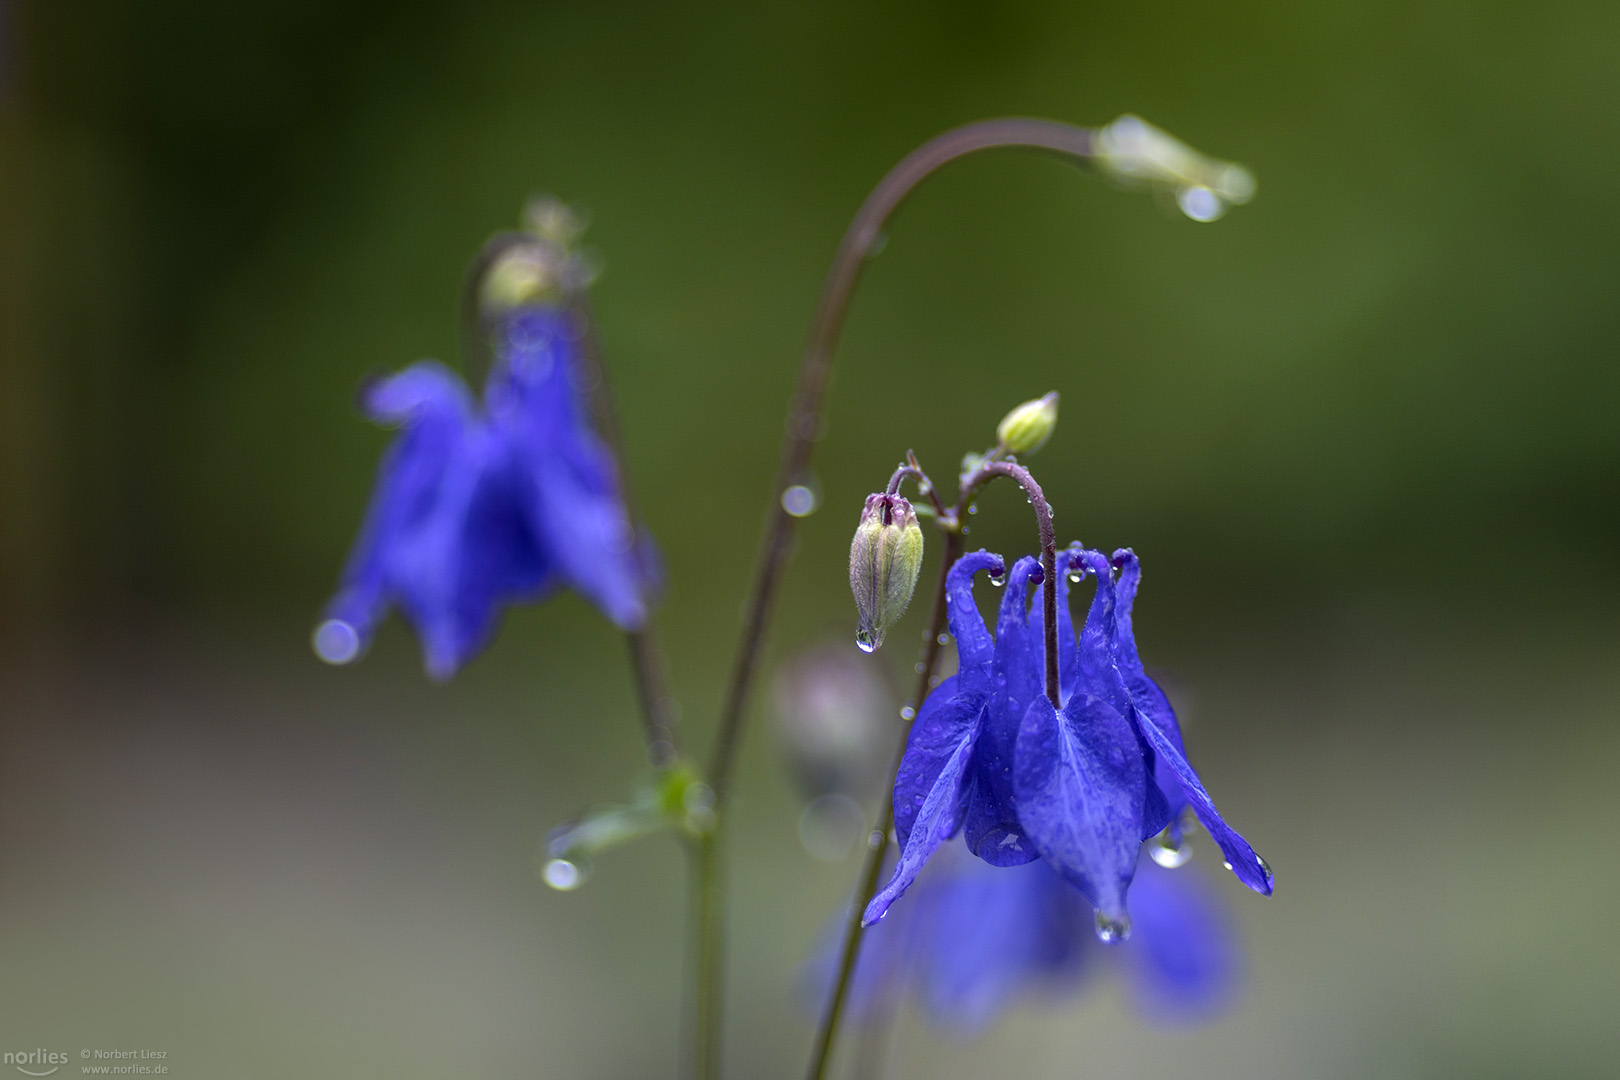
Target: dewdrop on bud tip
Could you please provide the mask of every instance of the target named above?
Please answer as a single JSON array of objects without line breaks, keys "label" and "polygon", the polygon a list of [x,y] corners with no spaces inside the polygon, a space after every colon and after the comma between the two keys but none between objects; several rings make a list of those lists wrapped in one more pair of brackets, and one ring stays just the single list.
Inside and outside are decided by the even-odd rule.
[{"label": "dewdrop on bud tip", "polygon": [[1097,132],[1096,160],[1100,169],[1124,184],[1145,184],[1173,192],[1179,209],[1194,221],[1207,222],[1220,218],[1230,206],[1245,204],[1255,196],[1256,184],[1253,174],[1243,166],[1205,156],[1160,129],[1135,116],[1126,114]]},{"label": "dewdrop on bud tip", "polygon": [[851,547],[850,582],[858,612],[857,645],[865,652],[874,652],[904,612],[914,592],[922,562],[924,542],[922,532],[910,503],[898,494],[878,493],[867,498]]}]

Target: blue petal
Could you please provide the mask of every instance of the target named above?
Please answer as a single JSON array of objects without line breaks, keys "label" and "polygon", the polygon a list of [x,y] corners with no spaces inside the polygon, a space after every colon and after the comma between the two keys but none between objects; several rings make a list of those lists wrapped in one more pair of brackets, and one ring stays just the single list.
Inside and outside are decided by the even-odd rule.
[{"label": "blue petal", "polygon": [[495,602],[504,593],[536,593],[544,588],[548,570],[528,531],[502,506],[510,502],[502,493],[503,449],[473,413],[471,401],[460,379],[440,365],[426,361],[371,385],[363,395],[363,407],[374,420],[404,427],[380,468],[377,490],[327,616],[352,630],[356,647],[343,660],[357,655],[392,602],[398,604],[417,627],[430,677],[447,678],[486,641],[493,627]]},{"label": "blue petal", "polygon": [[611,454],[586,421],[583,398],[577,386],[583,376],[575,324],[565,311],[535,308],[518,311],[506,323],[500,354],[485,394],[491,420],[513,448],[525,482],[522,496],[532,529],[544,539],[549,556],[572,586],[592,601],[611,621],[628,630],[639,626],[646,618],[645,572],[640,560]]},{"label": "blue petal", "polygon": [[1142,810],[1146,775],[1136,736],[1127,720],[1106,701],[1077,691],[1058,713],[1043,695],[1027,711],[1017,741],[1015,779],[1021,821],[1042,857],[1082,892],[1108,918],[1121,921],[1126,915],[1125,897],[1134,872],[1142,831]]},{"label": "blue petal", "polygon": [[958,696],[936,713],[926,734],[916,726],[904,759],[914,761],[916,768],[908,770],[904,760],[894,793],[897,820],[902,806],[915,805],[907,835],[903,838],[895,872],[888,884],[873,898],[863,914],[863,925],[869,925],[882,918],[892,903],[908,888],[933,852],[961,826],[964,808],[964,779],[983,710],[968,708],[966,698]]},{"label": "blue petal", "polygon": [[1241,974],[1242,956],[1231,925],[1203,875],[1192,866],[1169,871],[1144,859],[1130,894],[1134,933],[1122,952],[1131,976],[1132,992],[1139,1009],[1154,1019],[1185,1022],[1211,1017],[1229,1002]]},{"label": "blue petal", "polygon": [[458,455],[471,422],[471,402],[459,378],[443,366],[428,360],[368,386],[362,394],[361,408],[375,421],[404,426],[404,431],[386,453],[378,470],[376,487],[360,532],[341,575],[338,592],[327,609],[326,617],[348,626],[357,641],[345,659],[352,659],[368,645],[390,604],[389,556],[400,537],[417,528],[433,514],[439,486],[448,464]]},{"label": "blue petal", "polygon": [[[1134,731],[1138,726],[1130,692],[1120,667],[1118,654],[1119,636],[1116,615],[1116,597],[1112,569],[1107,557],[1096,551],[1083,550],[1074,557],[1091,572],[1097,584],[1092,603],[1078,643],[1079,675],[1077,690],[1098,695],[1129,720]],[[1156,835],[1170,823],[1171,817],[1166,798],[1156,782],[1144,787],[1142,812],[1143,840]],[[1157,763],[1152,745],[1141,732],[1137,732],[1138,747],[1149,776],[1157,776]]]},{"label": "blue petal", "polygon": [[930,693],[908,733],[907,744],[893,788],[894,823],[896,835],[902,847],[906,844],[917,816],[940,773],[963,739],[976,737],[984,695],[960,694],[958,676],[950,676]]},{"label": "blue petal", "polygon": [[1133,553],[1123,549],[1113,556],[1122,566],[1120,611],[1115,627],[1117,642],[1115,650],[1138,722],[1136,726],[1156,753],[1160,771],[1167,780],[1173,780],[1208,832],[1220,846],[1234,873],[1250,888],[1267,896],[1274,890],[1270,867],[1257,855],[1245,839],[1225,823],[1192,766],[1188,763],[1174,716],[1161,690],[1143,673],[1131,629],[1130,610],[1140,575],[1139,563]]},{"label": "blue petal", "polygon": [[994,648],[992,639],[974,600],[972,588],[974,575],[982,569],[993,574],[1004,572],[1005,566],[1001,557],[982,550],[961,556],[948,572],[946,587],[948,625],[956,643],[962,692],[988,694],[992,688],[991,666]]},{"label": "blue petal", "polygon": [[[1040,574],[1040,562],[1031,556],[1018,559],[1008,578],[998,617],[992,667],[996,683],[995,695],[1006,697],[1017,709],[1017,716],[1011,726],[1014,732],[1028,703],[1043,692],[1044,672],[1044,643],[1038,620],[1030,615],[1028,588],[1030,578]],[[1034,592],[1038,600],[1041,586],[1037,585]]]},{"label": "blue petal", "polygon": [[1255,891],[1269,896],[1273,890],[1273,877],[1270,869],[1240,834],[1226,825],[1192,766],[1158,726],[1152,723],[1141,723],[1138,727],[1176,778],[1202,824],[1221,849],[1229,866],[1241,881]]},{"label": "blue petal", "polygon": [[1019,823],[1012,777],[1015,744],[1024,713],[1032,699],[1042,693],[1044,642],[1031,629],[1027,606],[1029,577],[1040,570],[1037,559],[1026,557],[1017,562],[1008,577],[998,619],[992,664],[993,688],[972,762],[972,791],[963,830],[969,851],[996,866],[1016,866],[1039,858]]},{"label": "blue petal", "polygon": [[[1139,658],[1132,628],[1132,609],[1141,575],[1140,562],[1129,548],[1114,551],[1112,562],[1121,569],[1117,584],[1116,622],[1119,669],[1139,715],[1159,727],[1185,757],[1186,753],[1177,717],[1167,696],[1155,681],[1146,674]],[[1162,759],[1156,762],[1155,779],[1166,800],[1172,824],[1179,820],[1181,813],[1188,804],[1173,771]]]},{"label": "blue petal", "polygon": [[964,1035],[983,1029],[1019,997],[1037,992],[1071,988],[1083,973],[1082,960],[1091,937],[1091,908],[1082,895],[1041,863],[1010,869],[992,869],[968,860],[969,865],[956,872],[926,879],[928,919],[917,948],[922,965],[922,1004],[935,1021]]}]

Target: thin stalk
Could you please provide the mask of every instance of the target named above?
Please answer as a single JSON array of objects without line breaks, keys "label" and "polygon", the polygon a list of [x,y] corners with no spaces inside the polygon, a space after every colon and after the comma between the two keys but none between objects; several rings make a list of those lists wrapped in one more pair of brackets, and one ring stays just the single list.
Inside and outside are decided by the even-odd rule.
[{"label": "thin stalk", "polygon": [[717,827],[699,839],[695,856],[697,889],[696,906],[697,938],[695,964],[698,991],[695,996],[691,1075],[698,1080],[712,1080],[720,1075],[722,1045],[720,1008],[723,1000],[724,958],[724,900],[723,877],[719,863],[722,856],[721,833]]},{"label": "thin stalk", "polygon": [[948,163],[981,151],[1002,148],[1032,149],[1084,163],[1092,158],[1094,134],[1091,130],[1055,122],[1024,118],[1007,118],[966,125],[932,139],[903,159],[871,192],[846,231],[828,272],[802,360],[798,388],[790,411],[769,517],[708,774],[720,803],[726,798],[741,734],[742,720],[795,520],[780,504],[780,493],[800,479],[809,465],[820,424],[834,352],[855,287],[888,219],[923,180]]},{"label": "thin stalk", "polygon": [[919,494],[930,499],[936,514],[936,520],[945,522],[950,513],[944,505],[935,486],[920,466],[914,452],[908,450],[906,463],[899,466],[892,475],[885,489],[889,495],[898,494],[903,481],[909,478],[915,481],[919,490]]},{"label": "thin stalk", "polygon": [[[807,1074],[809,1080],[822,1080],[830,1060],[863,936],[862,920],[865,909],[876,890],[893,825],[893,801],[885,796],[877,827],[871,834],[868,854],[841,944],[839,966],[833,989],[818,1030]],[[961,553],[962,539],[959,531],[943,527],[944,550],[918,683],[911,702],[912,716],[927,696],[941,649],[941,638],[946,624],[947,602],[946,583],[949,570]],[[892,789],[894,775],[898,773],[907,742],[902,738],[895,754],[888,790]]]}]

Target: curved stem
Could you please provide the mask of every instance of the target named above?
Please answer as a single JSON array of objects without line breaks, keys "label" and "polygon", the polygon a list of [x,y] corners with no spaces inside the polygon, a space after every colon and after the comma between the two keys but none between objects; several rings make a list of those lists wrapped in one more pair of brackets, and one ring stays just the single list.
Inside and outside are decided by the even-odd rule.
[{"label": "curved stem", "polygon": [[886,487],[886,493],[891,495],[898,494],[903,481],[908,478],[914,480],[918,487],[919,494],[929,498],[936,514],[936,520],[948,522],[951,512],[945,507],[936,487],[920,466],[914,452],[907,450],[907,463],[899,466],[892,475]]},{"label": "curved stem", "polygon": [[[716,820],[723,819],[740,741],[745,710],[781,574],[788,556],[794,519],[781,504],[780,495],[806,471],[821,422],[834,351],[855,286],[890,216],[925,178],[952,161],[991,148],[1024,148],[1058,155],[1077,162],[1088,162],[1093,154],[1094,132],[1071,125],[1025,118],[1009,118],[966,125],[933,138],[897,164],[870,193],[843,236],[827,275],[801,363],[799,381],[790,411],[766,529],[707,775],[715,794]],[[699,1040],[718,1043],[720,1018],[717,974],[697,990],[704,1002],[697,1011],[714,1028]],[[818,1069],[825,1067],[848,975],[847,969],[840,978],[837,1007],[831,1009]],[[938,628],[931,631],[928,661],[917,700],[921,702],[938,648]],[[846,944],[846,961],[851,967],[859,937],[858,916]],[[870,855],[879,865],[888,836],[885,824],[877,850]],[[719,943],[699,942],[700,954],[721,954]],[[719,920],[703,923],[704,932],[720,935]],[[717,860],[708,860],[704,872],[718,877]],[[876,871],[868,870],[874,889]]]},{"label": "curved stem", "polygon": [[928,484],[927,478],[920,469],[907,464],[898,467],[891,477],[885,490],[889,495],[898,494],[900,488],[903,481],[908,478],[912,479],[918,483],[919,487]]},{"label": "curved stem", "polygon": [[963,485],[964,501],[993,477],[1002,476],[1012,479],[1023,487],[1034,509],[1041,543],[1041,563],[1045,587],[1042,591],[1045,664],[1045,692],[1053,707],[1061,710],[1058,648],[1057,643],[1057,597],[1055,532],[1050,508],[1039,485],[1027,469],[1017,463],[998,461],[982,465]]},{"label": "curved stem", "polygon": [[[842,941],[836,981],[819,1027],[807,1074],[808,1080],[823,1080],[829,1063],[863,937],[862,916],[877,887],[893,826],[893,801],[886,794],[880,813]],[[960,532],[943,526],[944,550],[920,673],[910,707],[912,717],[928,694],[941,649],[941,638],[946,624],[947,604],[946,582],[949,571],[960,555],[963,544]],[[886,792],[891,791],[906,748],[906,739],[902,738],[896,751]]]},{"label": "curved stem", "polygon": [[887,220],[921,181],[951,161],[988,149],[1021,148],[1045,152],[1081,162],[1090,161],[1095,136],[1091,130],[1056,122],[1025,118],[1007,118],[969,124],[938,136],[909,154],[872,190],[846,231],[827,275],[803,357],[798,388],[790,412],[766,535],[764,539],[708,774],[720,804],[726,798],[741,731],[743,714],[795,519],[779,504],[780,493],[798,480],[808,466],[819,426],[835,347],[855,286]]}]

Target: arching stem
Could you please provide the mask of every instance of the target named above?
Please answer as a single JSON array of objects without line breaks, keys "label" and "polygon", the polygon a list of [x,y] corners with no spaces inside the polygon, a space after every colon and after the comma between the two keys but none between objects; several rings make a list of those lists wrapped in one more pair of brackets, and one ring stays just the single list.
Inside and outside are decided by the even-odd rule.
[{"label": "arching stem", "polygon": [[[783,568],[787,560],[795,518],[782,505],[780,495],[806,473],[821,423],[834,352],[856,284],[890,216],[925,178],[952,161],[989,149],[1020,148],[1053,154],[1081,164],[1091,161],[1095,133],[1075,126],[1027,118],[1008,118],[970,124],[942,134],[910,153],[872,190],[844,234],[827,275],[801,363],[798,386],[790,410],[766,528],[707,775],[715,793],[717,819],[724,816],[746,708]],[[820,1077],[827,1062],[859,936],[858,910],[846,939],[843,967],[836,994],[818,1041],[818,1055],[810,1075]],[[712,973],[697,990],[702,1003],[696,1013],[714,1028],[698,1038],[698,1046],[720,1045],[719,964],[699,964],[699,971]],[[944,619],[943,599],[937,601],[924,672],[920,679],[915,709],[926,695]],[[873,891],[887,838],[889,806],[878,845],[869,858],[867,895]],[[708,878],[719,874],[720,858],[708,858],[702,861],[700,889],[712,886]],[[953,514],[946,535],[947,569],[960,545]],[[718,939],[699,942],[700,956],[720,957],[724,950]],[[718,919],[703,922],[704,933],[718,936],[723,930]],[[712,1080],[711,1063],[699,1060],[698,1080]]]},{"label": "arching stem", "polygon": [[726,797],[742,727],[742,719],[795,519],[780,505],[780,494],[806,472],[820,425],[835,346],[855,287],[887,220],[921,181],[951,161],[988,149],[1017,148],[1041,151],[1085,164],[1093,157],[1094,131],[1070,125],[1027,118],[1007,118],[970,124],[942,134],[906,156],[872,191],[845,232],[826,279],[801,364],[799,385],[792,403],[767,526],[708,774],[721,803]]}]

